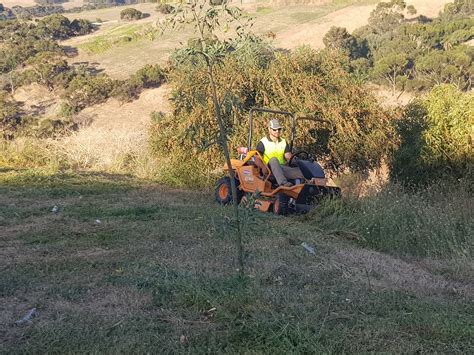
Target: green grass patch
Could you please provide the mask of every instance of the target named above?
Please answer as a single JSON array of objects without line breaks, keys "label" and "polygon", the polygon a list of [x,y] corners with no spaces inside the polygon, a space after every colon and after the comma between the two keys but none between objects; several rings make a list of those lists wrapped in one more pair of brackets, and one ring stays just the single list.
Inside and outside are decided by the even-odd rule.
[{"label": "green grass patch", "polygon": [[262,7],[258,6],[256,9],[256,13],[261,14],[268,14],[274,11],[272,8],[268,7]]},{"label": "green grass patch", "polygon": [[51,197],[61,197],[73,195],[94,195],[100,193],[122,192],[138,187],[137,180],[129,176],[104,173],[87,173],[65,172],[53,172],[42,169],[29,169],[27,170],[9,170],[5,173],[0,174],[0,193],[5,193],[11,191],[16,194],[28,196],[35,195],[47,195]]},{"label": "green grass patch", "polygon": [[145,38],[146,29],[150,25],[120,25],[99,36],[93,37],[91,41],[79,44],[77,47],[91,54],[99,54],[104,53],[113,48],[127,45]]},{"label": "green grass patch", "polygon": [[[468,265],[440,262],[439,268],[428,274],[420,285],[392,284],[386,275],[373,271],[363,273],[364,259],[356,263],[337,256],[339,251],[348,253],[359,248],[355,243],[332,236],[344,217],[341,213],[329,212],[329,205],[324,206],[326,222],[314,219],[322,214],[285,218],[242,210],[244,217],[246,276],[242,278],[237,273],[231,221],[232,209],[216,207],[211,196],[190,191],[164,189],[142,181],[112,175],[68,174],[38,177],[36,173],[4,171],[0,175],[3,182],[0,201],[16,201],[14,211],[5,216],[13,219],[1,231],[0,297],[2,302],[2,352],[8,353],[93,352],[127,353],[132,352],[280,353],[325,352],[451,352],[470,353],[474,348],[471,315],[474,310],[469,300]],[[9,327],[33,307],[38,311],[31,324]],[[397,261],[408,265],[405,273],[416,274],[423,259],[413,261]],[[302,240],[316,247],[316,255],[310,255],[299,245]],[[55,215],[43,208],[59,200],[63,203]],[[88,186],[87,194],[75,195],[76,190]],[[450,282],[458,291],[442,286],[446,279]],[[94,224],[95,218],[101,218],[102,224]],[[433,196],[431,202],[445,199]]]},{"label": "green grass patch", "polygon": [[327,13],[323,12],[320,12],[317,11],[313,12],[299,12],[293,13],[289,16],[298,23],[302,23],[314,20],[323,16]]}]

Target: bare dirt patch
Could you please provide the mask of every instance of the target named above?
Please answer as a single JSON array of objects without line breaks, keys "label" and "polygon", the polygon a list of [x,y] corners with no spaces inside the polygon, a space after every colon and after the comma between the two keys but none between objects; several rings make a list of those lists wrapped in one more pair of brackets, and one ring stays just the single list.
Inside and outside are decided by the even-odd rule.
[{"label": "bare dirt patch", "polygon": [[153,89],[148,89],[143,91],[138,99],[128,103],[120,103],[117,99],[111,98],[105,103],[86,108],[78,114],[77,121],[92,121],[91,129],[101,129],[113,127],[131,131],[143,130],[150,121],[150,114],[155,111],[169,112],[170,108],[168,100],[171,88],[167,85],[162,85],[161,87]]},{"label": "bare dirt patch", "polygon": [[[109,171],[120,171],[133,159],[145,159],[149,156],[148,147],[148,129],[151,122],[151,112],[169,112],[170,108],[168,100],[170,88],[165,84],[158,88],[145,90],[136,101],[128,103],[121,103],[113,98],[102,104],[86,108],[75,117],[76,121],[85,124],[80,130],[53,143],[57,152],[66,157],[76,168],[83,169],[91,168]],[[148,174],[148,169],[153,169],[153,162],[139,164],[143,170],[140,176]]]},{"label": "bare dirt patch", "polygon": [[372,91],[382,104],[387,107],[405,106],[415,99],[417,97],[414,93],[410,92],[396,90],[394,92],[386,87],[380,85],[374,84],[369,84],[369,86],[372,90]]},{"label": "bare dirt patch", "polygon": [[14,99],[22,105],[22,109],[28,114],[44,116],[47,116],[57,111],[59,104],[59,99],[58,97],[59,93],[48,90],[45,86],[35,83],[18,88],[14,94]]},{"label": "bare dirt patch", "polygon": [[[300,24],[295,24],[281,32],[277,33],[276,44],[284,48],[293,49],[302,45],[309,45],[314,48],[324,48],[323,39],[325,33],[329,30],[331,26],[344,27],[350,32],[366,24],[371,12],[375,7],[375,5],[352,5],[336,11],[320,19],[306,23]],[[414,0],[407,1],[407,5],[414,5],[418,12],[418,14],[422,14],[429,17],[436,17],[438,14],[450,0]]]},{"label": "bare dirt patch", "polygon": [[325,33],[329,30],[331,26],[344,27],[350,32],[359,27],[365,25],[370,14],[374,7],[373,5],[367,5],[365,6],[351,6],[334,12],[317,21],[319,23],[308,23],[292,26],[286,30],[276,34],[276,45],[285,48],[292,49],[304,45],[308,45],[315,48],[324,48],[323,39]]},{"label": "bare dirt patch", "polygon": [[5,7],[10,8],[14,6],[17,6],[28,7],[37,5],[35,1],[36,0],[2,0],[2,3]]}]

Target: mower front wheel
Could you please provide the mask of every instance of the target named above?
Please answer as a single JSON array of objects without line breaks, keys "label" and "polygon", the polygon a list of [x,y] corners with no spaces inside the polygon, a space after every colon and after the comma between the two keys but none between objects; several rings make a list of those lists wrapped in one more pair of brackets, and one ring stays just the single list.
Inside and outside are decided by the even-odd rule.
[{"label": "mower front wheel", "polygon": [[[224,205],[231,203],[233,199],[232,194],[231,182],[230,177],[226,176],[220,179],[219,179],[216,185],[215,194],[215,198],[218,203]],[[237,195],[238,201],[239,203],[243,195],[241,190],[237,188]],[[236,186],[240,186],[238,180],[235,180]]]}]

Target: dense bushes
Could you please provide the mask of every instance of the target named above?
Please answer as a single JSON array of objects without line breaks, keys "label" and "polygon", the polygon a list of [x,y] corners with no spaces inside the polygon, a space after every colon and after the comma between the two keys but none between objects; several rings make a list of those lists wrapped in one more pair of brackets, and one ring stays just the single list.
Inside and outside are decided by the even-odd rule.
[{"label": "dense bushes", "polygon": [[21,19],[31,19],[35,17],[41,17],[48,16],[54,14],[60,14],[65,12],[63,6],[45,5],[43,6],[33,6],[29,7],[15,6],[12,7],[12,11],[14,12],[16,18]]},{"label": "dense bushes", "polygon": [[68,85],[64,97],[75,113],[86,107],[103,102],[108,98],[114,86],[113,80],[107,76],[102,74],[97,76],[85,75],[78,75],[74,77]]},{"label": "dense bushes", "polygon": [[[330,127],[301,122],[298,128],[299,137],[297,145],[315,154],[333,168],[340,169],[347,167],[357,170],[366,170],[378,165],[383,156],[389,153],[396,143],[389,121],[390,117],[364,89],[358,86],[345,69],[347,63],[342,56],[329,52],[316,52],[309,49],[303,49],[289,55],[278,54],[267,57],[267,61],[262,64],[260,56],[254,56],[241,49],[250,56],[243,56],[238,49],[224,59],[223,64],[216,69],[215,75],[223,97],[224,113],[228,128],[229,139],[233,149],[240,145],[245,145],[248,126],[248,111],[252,106],[269,107],[324,118],[332,123]],[[157,152],[173,152],[169,166],[176,166],[176,179],[187,178],[187,174],[178,170],[197,163],[202,167],[194,172],[194,178],[205,185],[209,170],[213,171],[222,164],[222,157],[215,148],[198,155],[201,150],[214,142],[216,129],[205,68],[199,62],[182,64],[171,72],[173,116],[159,119],[154,128],[153,141]],[[265,122],[259,118],[254,138],[258,140],[265,134]],[[334,133],[328,136],[328,129]]]},{"label": "dense bushes", "polygon": [[15,19],[16,16],[14,14],[12,10],[3,6],[3,4],[0,4],[0,21],[9,20]]},{"label": "dense bushes", "polygon": [[14,82],[18,85],[24,85],[32,83],[38,83],[45,86],[50,90],[62,87],[63,91],[61,97],[63,101],[56,118],[43,121],[38,127],[39,117],[30,118],[20,111],[20,105],[16,102],[4,91],[0,90],[1,124],[1,135],[5,138],[10,139],[23,135],[43,136],[53,134],[65,128],[73,128],[73,122],[68,121],[72,116],[86,107],[101,103],[113,96],[123,102],[131,101],[139,96],[140,92],[145,88],[157,87],[165,81],[165,74],[159,65],[146,65],[126,80],[114,80],[104,74],[95,75],[88,72],[86,67],[70,67],[59,53],[45,51],[37,54],[29,59],[22,71],[14,76]]},{"label": "dense bushes", "polygon": [[397,123],[397,128],[402,141],[400,147],[393,157],[391,171],[392,177],[406,184],[414,184],[425,183],[445,177],[472,177],[474,162],[473,146],[474,132],[473,120],[474,114],[474,93],[462,93],[453,86],[442,85],[437,87],[424,99],[420,99],[411,104],[406,108],[404,116]]},{"label": "dense bushes", "polygon": [[381,2],[371,14],[368,25],[358,29],[351,35],[343,28],[333,28],[324,36],[324,42],[327,48],[338,48],[352,60],[351,66],[359,77],[364,68],[360,66],[360,59],[364,60],[366,75],[373,81],[389,85],[392,89],[423,90],[429,89],[439,83],[453,83],[463,90],[470,90],[472,86],[472,76],[474,75],[473,48],[462,44],[474,37],[474,22],[472,1],[466,0],[457,0],[452,4],[448,4],[444,11],[438,19],[433,20],[420,16],[414,19],[407,19],[406,15],[413,15],[416,10],[407,6],[403,0],[392,0],[388,2]]},{"label": "dense bushes", "polygon": [[21,22],[17,20],[0,22],[0,73],[12,73],[15,69],[24,67],[28,61],[44,52],[54,53],[56,55],[64,55],[64,50],[57,42],[57,40],[88,33],[93,30],[93,26],[89,21],[83,20],[75,20],[71,22],[65,17],[61,15],[53,15],[40,20],[35,23]]},{"label": "dense bushes", "polygon": [[137,98],[144,88],[158,87],[164,82],[165,78],[164,72],[159,65],[147,65],[140,69],[127,80],[116,83],[111,95],[123,102],[127,102]]}]

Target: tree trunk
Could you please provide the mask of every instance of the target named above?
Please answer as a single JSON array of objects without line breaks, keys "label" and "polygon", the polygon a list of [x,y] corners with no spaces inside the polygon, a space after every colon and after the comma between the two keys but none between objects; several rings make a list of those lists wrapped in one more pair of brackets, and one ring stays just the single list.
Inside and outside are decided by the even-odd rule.
[{"label": "tree trunk", "polygon": [[220,135],[220,143],[224,152],[225,158],[229,173],[233,200],[233,208],[237,226],[236,227],[236,239],[238,254],[239,272],[242,277],[244,275],[244,271],[243,248],[242,237],[239,214],[239,203],[237,195],[237,188],[235,182],[235,175],[231,165],[230,155],[226,137],[225,126],[221,115],[221,111],[217,96],[217,91],[213,76],[212,64],[207,57],[206,61],[208,69],[208,74],[211,86],[213,104],[214,104],[216,119],[219,127]]}]

